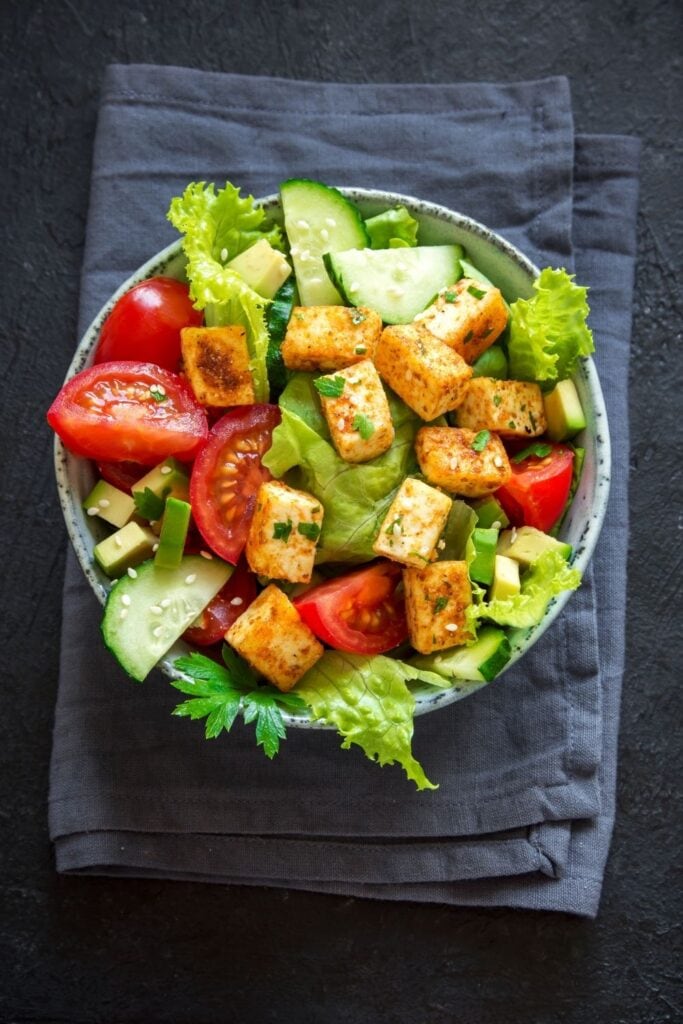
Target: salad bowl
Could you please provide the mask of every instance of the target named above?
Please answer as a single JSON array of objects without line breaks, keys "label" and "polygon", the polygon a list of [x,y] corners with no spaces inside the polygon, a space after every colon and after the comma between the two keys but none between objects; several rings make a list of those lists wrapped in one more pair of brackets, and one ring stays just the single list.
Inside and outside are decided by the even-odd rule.
[{"label": "salad bowl", "polygon": [[[498,286],[507,302],[530,297],[539,271],[518,249],[480,223],[443,206],[394,192],[340,187],[339,191],[356,205],[365,218],[400,204],[419,222],[421,244],[433,245],[462,244],[473,263]],[[603,396],[593,360],[581,359],[574,380],[588,425],[575,440],[586,450],[579,486],[561,526],[559,537],[573,547],[573,566],[584,574],[597,542],[607,507],[610,478],[610,440]],[[93,561],[93,548],[106,534],[105,527],[86,514],[82,503],[96,481],[92,462],[71,454],[57,437],[55,441],[55,465],[58,493],[69,536],[82,569],[97,599],[104,605],[111,582]],[[118,298],[137,283],[158,274],[183,278],[185,263],[180,240],[163,249],[135,271],[105,303],[82,337],[67,373],[67,380],[91,364],[102,327]],[[416,715],[427,713],[470,695],[487,683],[474,681],[457,683],[445,690],[418,683],[413,684]],[[552,600],[541,622],[531,628],[509,630],[512,655],[507,667],[521,658],[539,639],[561,612],[571,593],[567,590]],[[158,665],[170,679],[179,675],[173,664],[176,658],[188,653],[188,645],[179,640]],[[308,717],[305,713],[282,713],[287,726],[307,728],[332,728]],[[271,195],[257,201],[272,221],[283,223],[279,196]]]}]

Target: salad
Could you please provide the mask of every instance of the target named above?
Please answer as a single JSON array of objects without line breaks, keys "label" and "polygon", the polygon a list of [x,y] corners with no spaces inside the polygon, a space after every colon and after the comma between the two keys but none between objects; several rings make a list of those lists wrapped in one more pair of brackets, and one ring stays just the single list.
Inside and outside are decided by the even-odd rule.
[{"label": "salad", "polygon": [[48,411],[48,421],[71,452],[96,463],[98,480],[82,505],[100,532],[93,559],[111,581],[101,629],[105,644],[131,678],[141,682],[182,636],[191,652],[175,660],[173,684],[185,697],[173,714],[204,720],[207,739],[229,731],[238,714],[255,725],[256,741],[272,759],[286,735],[283,713],[305,714],[339,731],[344,749],[355,744],[380,764],[399,763],[419,789],[436,788],[411,752],[416,684],[442,689],[483,685],[502,671],[511,655],[509,630],[539,624],[553,597],[580,584],[570,547],[556,537],[579,481],[583,452],[571,441],[587,425],[572,377],[580,358],[593,351],[585,291],[563,269],[543,269],[531,297],[507,303],[500,290],[477,269],[460,245],[421,245],[419,224],[402,205],[367,218],[340,192],[319,182],[295,178],[280,185],[283,227],[267,221],[265,211],[236,187],[193,183],[171,202],[168,217],[184,238],[175,276],[151,277],[121,296],[102,327],[92,365],[66,382]]}]

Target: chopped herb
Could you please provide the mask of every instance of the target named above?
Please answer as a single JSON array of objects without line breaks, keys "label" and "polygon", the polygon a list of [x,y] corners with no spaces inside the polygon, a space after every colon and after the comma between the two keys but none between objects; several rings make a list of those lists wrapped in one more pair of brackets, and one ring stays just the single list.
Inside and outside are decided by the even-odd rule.
[{"label": "chopped herb", "polygon": [[434,613],[437,614],[444,610],[447,606],[449,602],[449,597],[442,596],[437,598],[434,604]]},{"label": "chopped herb", "polygon": [[512,457],[512,461],[516,463],[520,463],[531,456],[535,456],[539,458],[544,458],[552,453],[552,449],[551,445],[543,443],[533,443]]},{"label": "chopped herb", "polygon": [[409,552],[409,557],[415,557],[421,560],[426,564],[431,564],[431,560],[427,557],[423,555],[419,552],[415,550]]},{"label": "chopped herb", "polygon": [[150,389],[150,394],[153,400],[158,403],[164,402],[168,399],[168,395],[160,392],[154,389]]},{"label": "chopped herb", "polygon": [[533,430],[535,431],[537,428],[537,423],[536,418],[533,412],[530,409],[529,414],[529,419]]},{"label": "chopped herb", "polygon": [[502,399],[500,394],[495,394],[493,397],[493,403],[497,408],[501,403]]},{"label": "chopped herb", "polygon": [[161,496],[158,495],[147,486],[142,492],[136,491],[133,496],[137,513],[142,517],[151,521],[155,521],[161,519],[164,511],[166,497],[171,493],[171,486],[169,485],[163,489]]},{"label": "chopped herb", "polygon": [[398,515],[388,527],[386,528],[385,533],[389,535],[393,535],[397,529],[402,533],[402,515]]},{"label": "chopped herb", "polygon": [[351,314],[351,320],[354,325],[358,325],[362,323],[366,320],[366,315],[362,311],[358,309],[354,309]]},{"label": "chopped herb", "polygon": [[367,350],[367,346],[362,344],[358,344],[354,350],[355,354],[360,355],[366,354]]},{"label": "chopped herb", "polygon": [[295,313],[294,315],[294,319],[301,321],[304,319],[304,315],[301,313]]},{"label": "chopped herb", "polygon": [[304,522],[297,525],[297,532],[306,538],[315,542],[316,542],[320,534],[321,530],[320,526],[315,523],[310,523]]},{"label": "chopped herb", "polygon": [[475,298],[479,300],[484,297],[486,293],[485,290],[482,290],[471,284],[467,289],[468,293]]},{"label": "chopped herb", "polygon": [[491,436],[489,430],[482,430],[477,433],[472,442],[471,449],[476,452],[481,452],[486,448]]},{"label": "chopped herb", "polygon": [[509,422],[508,420],[508,428],[511,429],[516,429],[516,424],[514,420],[510,420]]},{"label": "chopped herb", "polygon": [[375,433],[375,427],[371,420],[361,414],[359,414],[354,417],[352,425],[353,429],[358,432],[363,440],[367,440]]},{"label": "chopped herb", "polygon": [[338,375],[334,377],[321,377],[314,380],[313,383],[317,391],[322,395],[326,397],[338,398],[342,395],[345,385],[345,379]]},{"label": "chopped herb", "polygon": [[482,335],[482,339],[486,339],[493,331],[493,327],[489,326],[483,333]]},{"label": "chopped herb", "polygon": [[274,522],[273,539],[282,540],[287,543],[293,528],[293,524],[290,518],[285,522]]},{"label": "chopped herb", "polygon": [[465,344],[469,342],[473,339],[474,335],[473,331],[471,329],[466,335],[464,338],[464,342]]},{"label": "chopped herb", "polygon": [[315,506],[315,507],[311,509],[312,515],[321,511],[321,507],[319,506]]},{"label": "chopped herb", "polygon": [[449,290],[445,292],[443,296],[445,301],[449,303],[453,303],[457,301],[457,294]]}]

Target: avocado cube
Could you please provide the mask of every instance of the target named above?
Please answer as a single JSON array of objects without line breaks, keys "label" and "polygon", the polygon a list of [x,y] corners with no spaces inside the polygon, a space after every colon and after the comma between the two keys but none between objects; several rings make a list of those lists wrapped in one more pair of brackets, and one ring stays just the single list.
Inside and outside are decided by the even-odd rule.
[{"label": "avocado cube", "polygon": [[188,503],[169,496],[166,503],[161,526],[158,546],[155,556],[155,564],[162,568],[175,569],[180,565],[182,559],[191,516],[191,508]]},{"label": "avocado cube", "polygon": [[274,295],[291,274],[292,270],[284,255],[280,252],[274,249],[266,239],[261,239],[226,264],[226,268],[234,271],[239,274],[248,285],[259,294],[268,299],[272,299]]},{"label": "avocado cube", "polygon": [[144,528],[133,522],[129,523],[96,545],[93,551],[94,558],[106,574],[112,578],[117,577],[127,570],[151,557],[157,539],[151,530]]},{"label": "avocado cube", "polygon": [[489,497],[472,502],[472,506],[477,516],[477,526],[483,529],[494,528],[507,528],[510,524],[509,520],[502,506],[494,496]]},{"label": "avocado cube", "polygon": [[500,536],[497,549],[498,555],[505,555],[517,561],[523,566],[527,567],[534,563],[541,555],[550,550],[556,550],[568,561],[572,554],[572,546],[532,527],[523,526],[517,529],[506,530]]},{"label": "avocado cube", "polygon": [[[182,465],[171,456],[155,467],[133,485],[131,489],[134,499],[138,496],[138,503],[148,489],[155,497],[163,501],[170,496],[182,501],[189,501],[189,479]],[[144,518],[157,519],[159,515],[147,515],[143,509],[138,506],[138,511]]]},{"label": "avocado cube", "polygon": [[475,556],[469,567],[470,579],[486,585],[492,584],[494,574],[494,568],[499,531],[493,528],[484,529],[476,527],[471,534],[475,549]]},{"label": "avocado cube", "polygon": [[571,438],[586,427],[586,420],[574,382],[570,378],[559,382],[551,392],[543,396],[543,400],[547,424],[547,434],[552,441],[561,442]]},{"label": "avocado cube", "polygon": [[104,480],[99,480],[86,498],[82,506],[88,515],[92,517],[97,516],[114,527],[121,528],[130,520],[135,511],[135,503],[131,495],[115,487]]},{"label": "avocado cube", "polygon": [[519,562],[505,555],[496,555],[492,585],[489,594],[490,600],[505,600],[513,597],[520,593],[521,586]]}]

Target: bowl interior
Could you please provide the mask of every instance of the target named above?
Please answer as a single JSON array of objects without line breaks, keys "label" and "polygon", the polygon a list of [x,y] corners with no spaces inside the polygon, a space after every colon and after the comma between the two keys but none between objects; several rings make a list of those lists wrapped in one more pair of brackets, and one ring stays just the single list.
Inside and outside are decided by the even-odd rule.
[{"label": "bowl interior", "polygon": [[[392,205],[404,204],[419,222],[421,244],[461,244],[477,267],[497,284],[508,301],[529,296],[538,270],[518,249],[482,225],[447,208],[396,193],[362,189],[341,189],[360,209],[368,217]],[[610,458],[609,434],[602,392],[592,359],[583,360],[574,380],[587,418],[587,427],[574,441],[585,449],[585,459],[579,487],[559,535],[574,548],[573,564],[584,573],[597,541],[605,513],[609,490]],[[81,503],[96,481],[92,463],[72,455],[57,438],[55,444],[55,466],[59,496],[67,529],[84,574],[101,604],[105,601],[110,582],[93,561],[93,546],[107,534],[106,527],[85,514]],[[67,379],[91,363],[102,325],[118,298],[138,282],[159,273],[182,278],[184,263],[179,241],[154,256],[127,279],[102,308],[83,336],[67,374]],[[474,682],[458,684],[447,690],[435,690],[425,685],[415,686],[416,714],[422,714],[466,697],[487,684]],[[542,634],[555,619],[571,595],[567,591],[553,601],[541,623],[535,628],[511,631],[512,665]],[[187,645],[180,640],[159,664],[163,672],[173,678],[172,661],[188,651]],[[278,196],[269,196],[259,201],[274,221],[283,221]],[[303,715],[285,715],[286,724],[299,727],[320,728]]]}]

